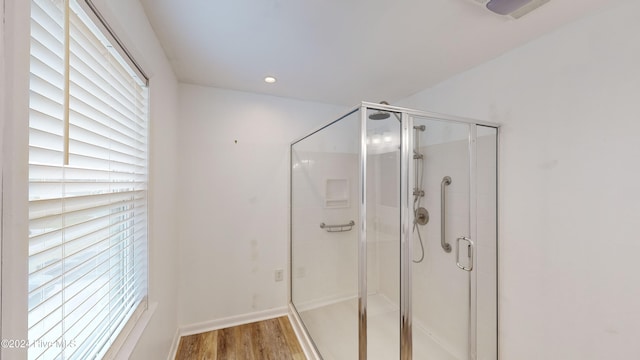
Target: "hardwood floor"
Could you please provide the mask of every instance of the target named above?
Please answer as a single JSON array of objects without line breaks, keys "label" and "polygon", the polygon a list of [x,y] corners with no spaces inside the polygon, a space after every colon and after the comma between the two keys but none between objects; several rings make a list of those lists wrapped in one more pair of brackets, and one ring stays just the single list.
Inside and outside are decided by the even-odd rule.
[{"label": "hardwood floor", "polygon": [[287,317],[281,317],[243,325],[182,337],[180,341],[176,356],[176,360],[302,360],[306,359],[295,334]]}]

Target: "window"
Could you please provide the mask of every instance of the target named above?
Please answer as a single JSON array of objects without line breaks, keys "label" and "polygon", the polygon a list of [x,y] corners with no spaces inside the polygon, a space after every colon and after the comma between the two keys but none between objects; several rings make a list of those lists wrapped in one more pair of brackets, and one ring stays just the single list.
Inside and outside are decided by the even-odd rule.
[{"label": "window", "polygon": [[28,349],[28,359],[91,359],[103,357],[120,334],[135,321],[146,306],[147,282],[147,161],[148,93],[145,78],[113,36],[106,32],[98,14],[92,11],[90,0],[31,0],[30,114],[29,119],[29,253],[28,336],[34,345]]}]

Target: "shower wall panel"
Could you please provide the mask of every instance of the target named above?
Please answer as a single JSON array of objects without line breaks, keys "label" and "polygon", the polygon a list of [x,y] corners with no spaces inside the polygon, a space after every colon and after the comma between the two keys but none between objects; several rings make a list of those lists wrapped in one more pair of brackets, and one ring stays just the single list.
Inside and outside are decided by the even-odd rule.
[{"label": "shower wall panel", "polygon": [[[299,311],[303,311],[357,295],[357,227],[353,227],[351,231],[333,232],[320,228],[320,224],[345,224],[352,220],[358,220],[358,155],[345,153],[313,152],[295,152],[294,156],[293,207],[297,210],[295,223],[292,228],[294,238],[298,240],[295,244],[295,252],[296,256],[292,274],[296,286],[293,296]],[[348,201],[349,205],[344,207],[327,207],[325,195],[327,180],[342,179],[347,180],[349,197]]]},{"label": "shower wall panel", "polygon": [[370,182],[372,186],[367,186],[367,233],[368,273],[367,277],[368,293],[381,295],[397,307],[399,303],[399,236],[400,220],[399,215],[399,191],[393,191],[399,188],[397,176],[392,176],[399,173],[399,153],[393,153],[375,154],[367,156],[368,172],[368,179],[380,179]]},{"label": "shower wall panel", "polygon": [[[425,167],[423,188],[425,192],[423,206],[431,213],[431,219],[425,226],[421,226],[422,237],[425,249],[425,261],[413,264],[413,303],[414,325],[422,328],[428,333],[449,353],[460,359],[464,358],[462,351],[467,349],[467,320],[468,312],[460,309],[467,309],[469,300],[467,282],[468,273],[463,271],[456,266],[455,251],[455,238],[468,235],[469,229],[469,173],[468,158],[469,144],[468,139],[453,137],[446,141],[430,144],[419,149],[424,158]],[[446,240],[454,250],[448,253],[441,248],[441,183],[444,176],[451,176],[452,182],[446,189]],[[414,257],[420,250],[417,236],[414,235],[413,249]]]},{"label": "shower wall panel", "polygon": [[360,129],[358,112],[356,112],[296,142],[291,150],[291,300],[318,350],[328,358],[345,359],[357,357],[358,348],[358,231],[359,227],[360,149],[357,141]]}]

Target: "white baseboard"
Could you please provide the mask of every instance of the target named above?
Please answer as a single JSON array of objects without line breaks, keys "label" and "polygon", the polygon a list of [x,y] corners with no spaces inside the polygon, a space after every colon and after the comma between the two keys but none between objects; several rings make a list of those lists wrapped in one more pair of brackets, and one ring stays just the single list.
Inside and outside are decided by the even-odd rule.
[{"label": "white baseboard", "polygon": [[287,307],[279,307],[273,309],[238,315],[187,325],[179,326],[179,336],[186,336],[220,329],[250,323],[287,315]]},{"label": "white baseboard", "polygon": [[290,322],[298,340],[305,355],[306,359],[311,360],[320,360],[322,359],[316,350],[314,344],[313,346],[312,341],[306,332],[303,327],[302,321],[297,313],[295,308],[293,304],[289,304],[289,311],[288,315]]},{"label": "white baseboard", "polygon": [[167,360],[175,360],[177,353],[178,348],[180,339],[180,328],[177,328],[173,338],[171,346]]}]

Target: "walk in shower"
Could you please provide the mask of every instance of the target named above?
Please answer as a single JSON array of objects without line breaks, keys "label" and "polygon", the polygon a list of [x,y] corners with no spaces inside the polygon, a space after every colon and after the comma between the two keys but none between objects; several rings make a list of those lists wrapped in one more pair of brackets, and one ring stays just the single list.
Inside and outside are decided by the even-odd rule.
[{"label": "walk in shower", "polygon": [[395,359],[464,360],[497,360],[497,125],[381,104],[363,103],[346,115],[291,144],[290,213],[290,314],[295,327],[307,345],[311,356],[327,360],[391,360]]}]

